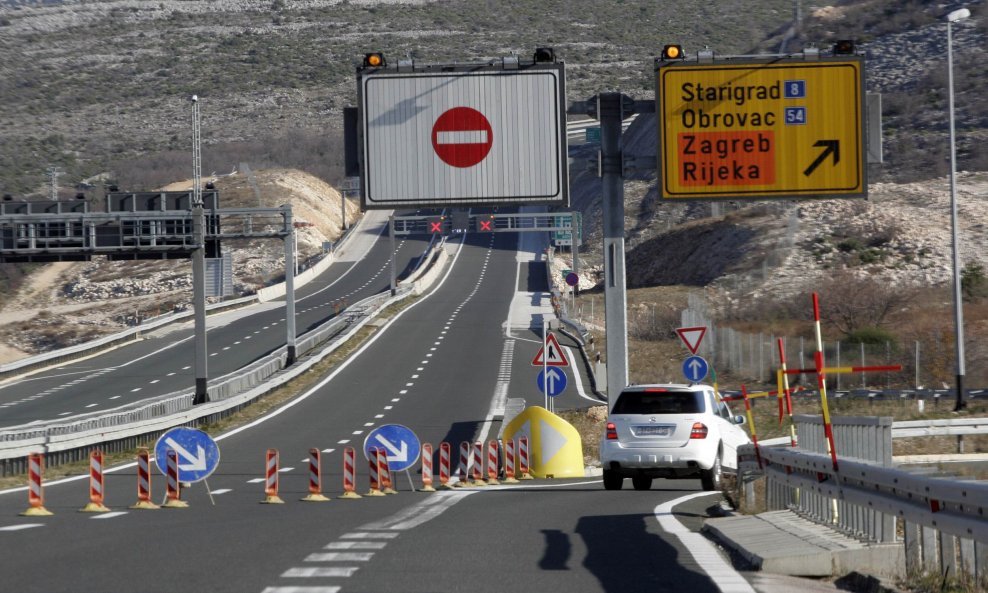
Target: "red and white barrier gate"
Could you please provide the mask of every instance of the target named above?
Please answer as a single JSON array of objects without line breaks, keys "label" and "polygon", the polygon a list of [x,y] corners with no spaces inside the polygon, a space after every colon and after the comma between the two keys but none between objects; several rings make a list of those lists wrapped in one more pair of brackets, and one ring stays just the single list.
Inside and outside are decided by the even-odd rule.
[{"label": "red and white barrier gate", "polygon": [[440,445],[439,470],[439,475],[440,489],[450,489],[449,481],[451,476],[451,444],[443,441]]},{"label": "red and white barrier gate", "polygon": [[505,476],[504,483],[519,483],[516,478],[517,462],[517,458],[515,454],[515,441],[513,439],[505,441],[505,459],[504,474]]},{"label": "red and white barrier gate", "polygon": [[356,493],[355,472],[355,461],[356,455],[354,447],[347,447],[344,449],[343,474],[343,494],[338,498],[347,499],[356,499],[362,496]]},{"label": "red and white barrier gate", "polygon": [[96,513],[109,512],[110,509],[104,505],[104,486],[103,463],[103,453],[99,450],[95,450],[90,453],[90,502],[79,512],[89,512]]},{"label": "red and white barrier gate", "polygon": [[524,480],[528,480],[535,479],[530,475],[529,454],[529,444],[528,437],[522,435],[519,439],[519,458],[521,475],[517,479]]},{"label": "red and white barrier gate", "polygon": [[369,449],[369,480],[370,488],[366,496],[385,496],[381,489],[379,448],[373,447]]},{"label": "red and white barrier gate", "polygon": [[431,444],[423,442],[421,450],[422,470],[422,478],[423,486],[419,491],[426,492],[435,492],[433,485],[433,449]]},{"label": "red and white barrier gate", "polygon": [[166,508],[183,508],[188,507],[188,503],[181,500],[181,487],[178,460],[178,453],[172,449],[166,449],[166,501],[162,506]]},{"label": "red and white barrier gate", "polygon": [[266,453],[266,462],[265,467],[266,471],[265,484],[265,491],[266,497],[262,504],[284,504],[284,502],[279,496],[279,476],[280,456],[277,449],[268,449]]},{"label": "red and white barrier gate", "polygon": [[490,440],[488,443],[487,466],[487,485],[495,485],[499,484],[498,480],[499,468],[499,448],[497,440]]},{"label": "red and white barrier gate", "polygon": [[474,443],[473,450],[473,458],[472,477],[474,486],[480,486],[487,485],[483,478],[483,443],[479,441]]},{"label": "red and white barrier gate", "polygon": [[20,514],[22,516],[49,516],[54,514],[44,507],[43,486],[43,476],[44,458],[43,454],[37,453],[31,453],[28,457],[29,473],[29,487],[28,492],[29,504],[29,508]]},{"label": "red and white barrier gate", "polygon": [[151,495],[151,483],[150,456],[147,448],[139,448],[137,455],[137,489],[138,499],[136,503],[129,508],[134,509],[140,509],[151,510],[161,508],[152,502]]},{"label": "red and white barrier gate", "polygon": [[321,453],[319,449],[311,448],[309,452],[310,453],[309,464],[309,494],[300,500],[312,502],[322,502],[331,500],[322,493],[321,468]]},{"label": "red and white barrier gate", "polygon": [[381,491],[385,494],[395,494],[398,492],[393,488],[393,484],[386,451],[382,448],[377,448],[378,465],[380,469]]}]

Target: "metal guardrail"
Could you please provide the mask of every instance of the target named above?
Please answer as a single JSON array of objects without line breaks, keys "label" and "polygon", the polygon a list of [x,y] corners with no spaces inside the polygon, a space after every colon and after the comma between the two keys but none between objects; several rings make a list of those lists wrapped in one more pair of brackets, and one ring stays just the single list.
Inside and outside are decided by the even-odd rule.
[{"label": "metal guardrail", "polygon": [[[867,541],[905,543],[906,571],[937,571],[941,574],[963,571],[976,576],[988,575],[988,483],[923,475],[892,467],[891,439],[928,436],[988,434],[988,418],[891,422],[891,418],[835,418],[834,434],[837,439],[838,462],[836,470],[822,438],[822,422],[819,417],[801,416],[798,423],[800,447],[762,446],[759,450],[763,465],[759,467],[753,444],[738,449],[739,483],[763,473],[767,478],[766,501],[770,509],[787,508],[815,522]],[[788,445],[789,438],[780,438],[761,445]],[[903,538],[899,537],[895,522],[900,519]]]}]

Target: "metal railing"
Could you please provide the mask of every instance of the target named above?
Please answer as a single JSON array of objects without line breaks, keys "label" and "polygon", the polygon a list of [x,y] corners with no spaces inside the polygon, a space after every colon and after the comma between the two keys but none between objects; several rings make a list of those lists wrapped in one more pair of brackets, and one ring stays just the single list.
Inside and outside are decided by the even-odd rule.
[{"label": "metal railing", "polygon": [[[891,418],[834,418],[835,447],[839,454],[836,470],[826,446],[821,418],[817,416],[794,416],[799,440],[798,448],[765,446],[759,448],[763,466],[759,467],[753,445],[739,447],[739,484],[758,474],[766,477],[766,502],[769,509],[789,509],[806,518],[862,540],[877,542],[904,542],[907,572],[963,573],[984,578],[988,573],[988,483],[923,475],[892,467],[892,439],[922,436],[985,434],[988,418],[972,419],[893,422]],[[784,437],[765,444],[787,444],[789,439]],[[902,522],[903,538],[896,531],[896,518]]]}]

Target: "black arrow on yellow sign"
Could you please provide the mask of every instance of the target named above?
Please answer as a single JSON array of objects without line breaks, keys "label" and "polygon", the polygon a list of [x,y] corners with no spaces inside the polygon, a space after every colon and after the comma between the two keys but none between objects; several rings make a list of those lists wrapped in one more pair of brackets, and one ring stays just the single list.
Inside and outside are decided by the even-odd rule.
[{"label": "black arrow on yellow sign", "polygon": [[839,164],[840,159],[839,140],[820,140],[813,145],[816,147],[824,147],[824,151],[811,163],[803,173],[806,176],[810,176],[823,162],[828,156],[833,155],[833,165]]}]

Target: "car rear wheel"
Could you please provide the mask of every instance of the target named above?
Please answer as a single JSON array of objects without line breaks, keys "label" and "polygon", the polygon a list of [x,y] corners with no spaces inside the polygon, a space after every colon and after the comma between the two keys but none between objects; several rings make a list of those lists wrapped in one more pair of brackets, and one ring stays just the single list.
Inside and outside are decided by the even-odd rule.
[{"label": "car rear wheel", "polygon": [[636,476],[632,478],[632,482],[634,489],[640,491],[649,490],[651,486],[652,482],[652,478],[645,476]]},{"label": "car rear wheel", "polygon": [[721,455],[719,451],[710,470],[702,470],[701,477],[702,486],[705,491],[713,491],[721,489],[722,479]]},{"label": "car rear wheel", "polygon": [[619,474],[611,470],[604,469],[603,472],[603,482],[605,490],[620,490],[623,484],[623,477]]}]

